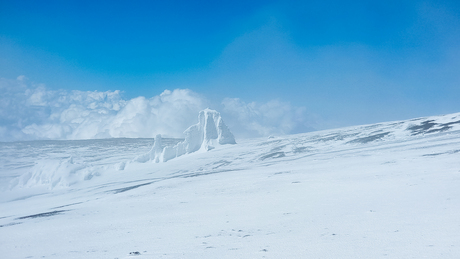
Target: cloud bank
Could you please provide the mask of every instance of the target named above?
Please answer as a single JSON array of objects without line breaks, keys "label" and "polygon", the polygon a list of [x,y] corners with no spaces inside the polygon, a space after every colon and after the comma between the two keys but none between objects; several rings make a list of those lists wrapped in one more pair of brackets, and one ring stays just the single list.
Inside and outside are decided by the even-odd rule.
[{"label": "cloud bank", "polygon": [[83,139],[121,137],[153,137],[158,134],[174,137],[180,136],[185,129],[196,121],[197,114],[204,106],[203,98],[197,94],[185,89],[177,89],[173,91],[166,90],[159,95],[151,98],[139,97],[128,100],[123,100],[119,91],[109,91],[105,92],[93,91],[55,91],[49,90],[43,85],[37,85],[28,82],[26,78],[22,76],[14,80],[1,79],[0,84],[1,95],[0,100],[0,140],[5,141],[41,139]]},{"label": "cloud bank", "polygon": [[[20,76],[15,80],[0,78],[0,87],[0,141],[9,141],[47,139],[57,139],[62,140],[106,138],[151,138],[161,133],[164,137],[183,137],[183,131],[196,122],[199,111],[207,107],[209,103],[204,96],[187,89],[164,90],[160,95],[149,98],[141,96],[128,100],[123,99],[120,91],[84,91],[48,90],[45,85],[31,83],[25,76]],[[237,137],[242,138],[295,133],[309,130],[305,116],[305,109],[293,107],[288,103],[275,100],[264,103],[246,103],[236,98],[225,98],[217,109],[222,111],[223,117]]]}]

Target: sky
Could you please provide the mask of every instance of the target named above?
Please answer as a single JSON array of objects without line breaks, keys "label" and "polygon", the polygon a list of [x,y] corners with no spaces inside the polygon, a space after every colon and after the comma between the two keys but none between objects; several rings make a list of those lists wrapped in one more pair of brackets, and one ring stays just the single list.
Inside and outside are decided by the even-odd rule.
[{"label": "sky", "polygon": [[219,111],[237,138],[286,134],[460,112],[460,3],[456,1],[185,1],[21,1],[0,0],[0,141],[35,139],[72,139],[110,137],[153,137],[156,133],[178,138],[188,125],[196,123],[198,111],[208,107]]}]

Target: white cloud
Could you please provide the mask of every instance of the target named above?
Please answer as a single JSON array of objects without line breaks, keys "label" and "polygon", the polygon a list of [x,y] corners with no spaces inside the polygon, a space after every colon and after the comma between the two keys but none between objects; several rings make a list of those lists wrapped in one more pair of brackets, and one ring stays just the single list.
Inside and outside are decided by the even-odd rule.
[{"label": "white cloud", "polygon": [[16,80],[0,79],[0,89],[2,93],[0,100],[0,141],[28,140],[33,139],[83,139],[117,137],[153,137],[157,134],[173,137],[182,137],[182,132],[190,125],[195,124],[199,111],[205,107],[203,97],[187,89],[166,90],[161,94],[152,98],[138,97],[127,101],[122,99],[119,91],[109,91],[105,92],[93,91],[55,91],[49,90],[43,85],[37,85],[28,82],[24,76],[20,76]]},{"label": "white cloud", "polygon": [[[0,97],[0,141],[32,140],[37,139],[82,139],[122,137],[135,138],[142,137],[151,138],[158,134],[168,137],[183,137],[183,130],[196,123],[199,111],[207,107],[208,101],[202,96],[188,89],[166,90],[159,95],[149,98],[142,96],[128,100],[124,100],[119,91],[69,91],[61,90],[55,91],[47,89],[45,85],[31,83],[23,75],[14,80],[0,78],[0,89],[2,93]],[[222,112],[223,118],[237,138],[255,137],[303,132],[310,130],[307,126],[307,114],[305,108],[293,107],[288,103],[275,100],[264,103],[246,103],[238,99],[225,98],[222,103]]]}]

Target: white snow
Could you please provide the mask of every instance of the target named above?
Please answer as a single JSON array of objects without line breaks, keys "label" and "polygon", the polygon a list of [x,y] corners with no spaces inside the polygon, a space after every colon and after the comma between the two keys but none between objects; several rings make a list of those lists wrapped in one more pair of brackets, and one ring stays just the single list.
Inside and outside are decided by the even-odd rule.
[{"label": "white snow", "polygon": [[52,189],[56,187],[66,187],[81,181],[93,179],[92,177],[99,175],[97,168],[93,167],[88,167],[88,165],[84,163],[75,163],[72,158],[66,159],[42,160],[37,161],[37,162],[30,171],[13,180],[11,184],[14,186],[25,187],[30,187],[38,185],[45,185],[49,188]]},{"label": "white snow", "polygon": [[[0,143],[0,181],[7,182],[31,170],[42,176],[53,171],[60,179],[55,189],[35,180],[24,185],[12,185],[0,192],[0,258],[7,258],[458,258],[460,254],[460,156],[460,113],[405,121],[391,122],[287,136],[237,141],[237,145],[219,145],[212,128],[203,137],[202,145],[192,145],[209,151],[188,153],[161,164],[152,160],[142,163],[122,163],[147,152],[152,146],[152,140],[122,139],[82,141],[51,141]],[[99,168],[99,176],[84,180],[84,172],[95,169]],[[169,143],[173,146],[182,140],[161,139]],[[218,134],[218,121],[209,113]],[[49,164],[37,162],[45,159],[56,162]],[[67,176],[83,177],[79,182]]]}]

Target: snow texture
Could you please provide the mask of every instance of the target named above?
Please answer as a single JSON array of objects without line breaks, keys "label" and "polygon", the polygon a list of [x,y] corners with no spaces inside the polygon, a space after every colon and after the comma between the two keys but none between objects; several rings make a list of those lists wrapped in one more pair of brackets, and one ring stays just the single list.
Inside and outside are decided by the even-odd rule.
[{"label": "snow texture", "polygon": [[[180,156],[165,163],[127,163],[152,148],[153,139],[124,139],[64,141],[43,141],[0,143],[0,258],[354,258],[460,258],[460,187],[460,113],[285,136],[276,136],[238,141],[237,145],[219,145],[219,123],[212,113],[204,114],[189,132],[193,134],[203,127],[203,141],[189,147],[208,152],[195,152]],[[159,151],[161,146],[174,146],[187,141],[163,138],[152,149]],[[212,121],[215,127],[204,133],[207,126],[200,122]],[[209,145],[217,147],[208,150]]]}]

